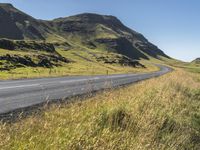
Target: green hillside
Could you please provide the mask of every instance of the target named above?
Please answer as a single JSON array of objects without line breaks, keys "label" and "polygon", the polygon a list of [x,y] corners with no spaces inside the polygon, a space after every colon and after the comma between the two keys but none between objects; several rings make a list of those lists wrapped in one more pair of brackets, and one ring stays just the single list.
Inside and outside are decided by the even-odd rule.
[{"label": "green hillside", "polygon": [[2,40],[6,44],[7,48],[6,50],[4,44],[4,50],[0,45],[0,79],[30,78],[35,77],[63,76],[70,75],[109,74],[139,72],[155,71],[158,68],[150,64],[145,61],[137,61],[123,55],[115,53],[96,50],[87,48],[83,46],[64,43],[61,45],[57,43],[52,44],[48,43],[31,41],[13,41],[4,39],[0,40],[0,44]]},{"label": "green hillside", "polygon": [[63,43],[66,42],[72,42],[81,45],[83,45],[89,48],[103,51],[107,51],[122,54],[133,59],[149,59],[149,56],[159,59],[159,56],[169,57],[157,47],[151,43],[141,34],[127,27],[119,20],[115,16],[110,16],[94,14],[86,13],[68,17],[55,19],[50,21],[40,20],[34,18],[26,14],[15,8],[10,4],[0,4],[1,21],[0,24],[0,38],[4,38],[16,40],[34,40],[38,41]]},{"label": "green hillside", "polygon": [[0,31],[0,79],[37,77],[56,76],[69,75],[92,74],[105,74],[135,72],[155,71],[157,68],[148,62],[152,60],[157,60],[159,61],[172,59],[156,46],[151,43],[141,34],[125,26],[120,20],[113,16],[86,13],[68,17],[60,18],[48,21],[36,19],[15,8],[13,5],[1,3],[0,6]]}]

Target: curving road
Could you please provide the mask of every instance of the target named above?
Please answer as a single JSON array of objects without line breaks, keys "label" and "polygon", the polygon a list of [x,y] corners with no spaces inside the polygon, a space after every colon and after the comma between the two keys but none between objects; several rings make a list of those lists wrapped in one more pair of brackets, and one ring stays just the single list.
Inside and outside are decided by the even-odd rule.
[{"label": "curving road", "polygon": [[119,86],[132,83],[151,78],[160,76],[169,72],[173,70],[167,66],[157,65],[160,67],[160,71],[155,72],[151,73],[133,74],[126,74],[110,75],[86,76],[66,77],[50,78],[32,79],[18,80],[0,81],[0,114],[4,114],[20,109],[32,106],[50,101],[71,97],[72,96],[84,94],[108,88],[118,87]]}]

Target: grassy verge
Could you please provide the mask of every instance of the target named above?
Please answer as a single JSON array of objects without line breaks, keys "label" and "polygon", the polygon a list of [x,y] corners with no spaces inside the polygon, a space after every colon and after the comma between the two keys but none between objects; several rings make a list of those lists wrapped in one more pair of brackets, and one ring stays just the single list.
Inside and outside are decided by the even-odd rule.
[{"label": "grassy verge", "polygon": [[184,66],[182,67],[188,71],[195,73],[200,73],[200,65],[192,65],[188,66]]},{"label": "grassy verge", "polygon": [[107,91],[90,98],[86,98],[87,101],[83,101],[71,104],[61,105],[56,104],[51,106],[41,113],[30,116],[27,118],[11,124],[0,123],[0,148],[3,149],[86,149],[168,149],[198,149],[200,146],[200,80],[199,74],[186,72],[181,69],[177,69],[176,71],[158,78],[145,81],[125,88]]},{"label": "grassy verge", "polygon": [[[169,64],[168,65],[176,67],[185,69],[187,71],[195,73],[200,73],[200,64],[196,63],[189,63],[176,60],[172,59],[167,59],[163,58],[163,62],[164,60],[165,64]],[[156,60],[151,60],[155,62],[157,61],[159,63],[163,63]]]}]

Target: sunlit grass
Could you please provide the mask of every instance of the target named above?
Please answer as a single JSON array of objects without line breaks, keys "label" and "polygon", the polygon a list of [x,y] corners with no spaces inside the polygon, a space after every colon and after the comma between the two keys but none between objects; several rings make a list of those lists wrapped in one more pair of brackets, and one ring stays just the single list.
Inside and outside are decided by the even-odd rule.
[{"label": "sunlit grass", "polygon": [[77,98],[78,102],[58,105],[58,104],[51,105],[50,108],[45,108],[43,112],[28,117],[11,124],[2,123],[0,126],[0,145],[1,149],[61,149],[156,149],[194,149],[198,150],[200,143],[200,85],[199,74],[190,73],[179,69],[171,73],[158,78],[145,81],[124,88],[106,91],[89,98]]}]

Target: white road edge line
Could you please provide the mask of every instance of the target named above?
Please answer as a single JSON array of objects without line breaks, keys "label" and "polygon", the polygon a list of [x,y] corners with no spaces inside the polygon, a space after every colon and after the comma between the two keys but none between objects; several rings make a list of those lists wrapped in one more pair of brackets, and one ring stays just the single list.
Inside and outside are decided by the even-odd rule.
[{"label": "white road edge line", "polygon": [[26,87],[39,86],[41,84],[31,84],[29,85],[21,85],[15,86],[5,87],[1,87],[0,90],[9,89],[19,88]]},{"label": "white road edge line", "polygon": [[77,79],[64,81],[59,81],[59,83],[70,83],[75,82],[86,81],[97,80],[101,78],[95,77],[93,78],[81,79]]}]

